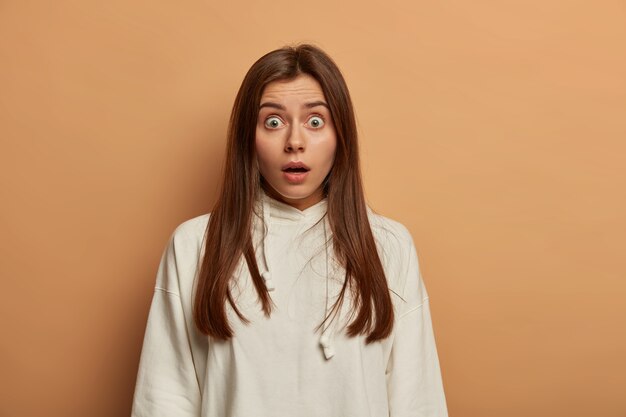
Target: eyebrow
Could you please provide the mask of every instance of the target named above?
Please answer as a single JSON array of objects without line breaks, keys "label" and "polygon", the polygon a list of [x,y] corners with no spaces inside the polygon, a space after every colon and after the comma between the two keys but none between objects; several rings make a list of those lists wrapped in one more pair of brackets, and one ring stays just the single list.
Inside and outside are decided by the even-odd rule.
[{"label": "eyebrow", "polygon": [[316,107],[319,106],[323,106],[329,109],[329,107],[327,103],[323,101],[313,101],[315,102],[310,102],[305,104],[305,107],[310,108]]},{"label": "eyebrow", "polygon": [[[261,104],[259,108],[270,107],[268,108],[273,108],[281,110],[286,110],[286,108],[282,105],[277,103],[271,102],[266,102]],[[304,107],[309,108],[313,108],[319,106],[323,106],[329,109],[329,107],[327,103],[323,101],[315,101],[313,102],[305,103]]]}]

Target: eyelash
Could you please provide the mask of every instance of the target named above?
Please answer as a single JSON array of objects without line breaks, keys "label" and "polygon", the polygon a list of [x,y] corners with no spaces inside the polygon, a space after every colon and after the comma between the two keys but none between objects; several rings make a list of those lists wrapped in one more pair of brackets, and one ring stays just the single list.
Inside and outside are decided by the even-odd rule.
[{"label": "eyelash", "polygon": [[[314,117],[316,117],[322,120],[322,126],[320,128],[324,126],[325,126],[326,122],[326,120],[322,115],[318,114],[313,114],[309,119],[309,120]],[[315,128],[318,129],[320,129],[319,128]],[[308,124],[308,121],[307,122]]]},{"label": "eyelash", "polygon": [[269,128],[270,129],[276,129],[268,126],[267,125],[269,120],[272,119],[278,119],[283,123],[284,123],[281,118],[276,115],[271,115],[267,117],[264,122],[265,127]]}]

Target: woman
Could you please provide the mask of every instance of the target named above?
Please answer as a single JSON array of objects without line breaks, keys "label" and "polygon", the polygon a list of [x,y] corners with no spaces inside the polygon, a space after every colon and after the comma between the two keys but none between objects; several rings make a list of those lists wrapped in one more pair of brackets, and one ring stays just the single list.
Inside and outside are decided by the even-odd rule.
[{"label": "woman", "polygon": [[133,417],[182,416],[225,417],[392,416],[447,416],[446,406],[427,296],[420,274],[417,255],[411,235],[404,225],[373,212],[365,203],[359,164],[356,123],[348,89],[338,67],[322,50],[310,45],[277,49],[260,58],[247,73],[236,98],[230,120],[224,177],[219,198],[211,212],[180,224],[172,234],[160,264],[141,357],[133,405]]}]

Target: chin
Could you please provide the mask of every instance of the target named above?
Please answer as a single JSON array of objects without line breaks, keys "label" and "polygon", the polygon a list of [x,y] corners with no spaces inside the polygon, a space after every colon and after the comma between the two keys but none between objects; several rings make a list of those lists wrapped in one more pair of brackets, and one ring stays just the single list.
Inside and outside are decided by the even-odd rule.
[{"label": "chin", "polygon": [[277,194],[286,199],[294,200],[298,200],[307,198],[316,193],[316,192],[319,187],[313,187],[302,184],[303,185],[292,185],[290,184],[286,185],[276,186],[266,181],[266,186],[271,189],[273,193]]}]

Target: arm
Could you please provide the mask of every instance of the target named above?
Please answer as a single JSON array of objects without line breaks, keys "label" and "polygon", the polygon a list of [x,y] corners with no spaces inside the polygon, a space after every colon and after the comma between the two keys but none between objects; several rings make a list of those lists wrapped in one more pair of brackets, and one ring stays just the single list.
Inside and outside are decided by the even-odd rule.
[{"label": "arm", "polygon": [[421,277],[416,250],[411,237],[409,242],[408,263],[405,269],[406,277],[404,296],[406,303],[396,319],[393,342],[387,368],[387,382],[390,417],[447,417],[447,409],[431,318],[428,295]]},{"label": "arm", "polygon": [[171,238],[162,256],[157,274],[156,285],[151,305],[143,343],[132,408],[132,417],[196,417],[200,416],[201,398],[200,387],[194,365],[187,323],[182,305],[179,281],[179,260],[176,255],[174,234]]}]

